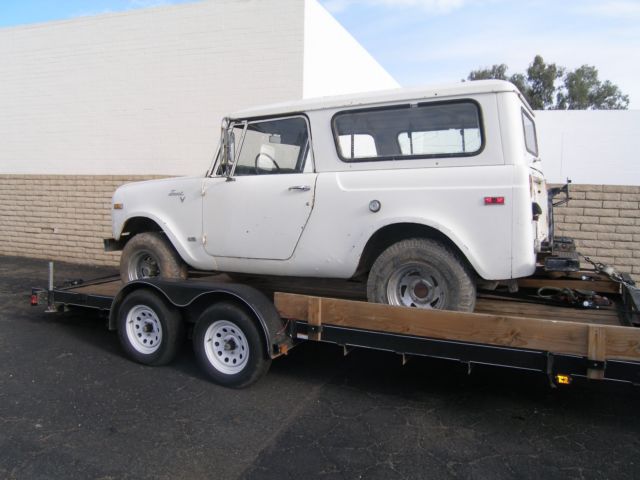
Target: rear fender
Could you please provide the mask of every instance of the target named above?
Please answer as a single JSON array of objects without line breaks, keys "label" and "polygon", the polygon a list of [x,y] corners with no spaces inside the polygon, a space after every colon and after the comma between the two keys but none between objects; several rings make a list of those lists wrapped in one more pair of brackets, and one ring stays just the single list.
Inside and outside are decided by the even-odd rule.
[{"label": "rear fender", "polygon": [[273,303],[266,295],[252,287],[240,284],[203,282],[187,282],[178,280],[160,279],[145,279],[127,283],[115,296],[110,310],[109,323],[109,330],[117,330],[117,320],[121,304],[128,295],[137,290],[144,289],[155,291],[169,303],[184,312],[193,307],[197,307],[197,313],[209,306],[221,301],[229,301],[237,304],[247,309],[257,321],[262,330],[265,343],[270,356],[274,358],[293,346],[292,340],[286,333],[286,328]]}]

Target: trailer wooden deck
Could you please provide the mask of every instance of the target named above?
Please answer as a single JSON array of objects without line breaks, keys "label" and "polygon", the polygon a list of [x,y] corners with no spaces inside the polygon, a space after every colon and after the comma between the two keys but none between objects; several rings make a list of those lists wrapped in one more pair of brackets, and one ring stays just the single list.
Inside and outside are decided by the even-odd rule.
[{"label": "trailer wooden deck", "polygon": [[[578,308],[570,306],[548,305],[527,298],[507,297],[490,292],[479,292],[474,313],[481,314],[584,323],[607,325],[623,325],[628,322],[624,320],[625,307],[620,298],[620,285],[609,280],[601,279],[596,281],[562,280],[558,279],[548,280],[532,278],[519,281],[521,288],[533,292],[543,286],[576,288],[595,291],[606,296],[613,302],[611,306],[594,309]],[[273,298],[276,292],[282,292],[357,301],[366,301],[366,286],[362,283],[339,280],[330,280],[306,278],[300,279],[252,276],[243,276],[237,279],[224,274],[200,276],[192,281],[198,282],[227,283],[239,282],[253,286]],[[82,284],[71,288],[78,293],[114,297],[123,285],[117,277],[92,283]]]},{"label": "trailer wooden deck", "polygon": [[[498,291],[480,291],[474,313],[416,309],[367,303],[365,284],[350,281],[250,276],[204,275],[179,283],[182,288],[191,284],[200,291],[214,290],[222,284],[245,284],[261,291],[271,299],[292,340],[313,340],[334,343],[347,347],[358,346],[388,350],[404,355],[419,355],[455,359],[469,363],[484,363],[546,372],[551,378],[552,372],[569,371],[573,375],[591,378],[629,381],[640,384],[640,327],[638,293],[589,270],[563,278],[532,277],[519,281],[520,291],[517,296]],[[122,284],[117,276],[50,290],[49,304],[80,306],[109,310]],[[569,288],[598,292],[611,300],[611,305],[594,309],[540,302],[534,295],[540,287]],[[165,282],[159,289],[172,289],[175,283]]]}]

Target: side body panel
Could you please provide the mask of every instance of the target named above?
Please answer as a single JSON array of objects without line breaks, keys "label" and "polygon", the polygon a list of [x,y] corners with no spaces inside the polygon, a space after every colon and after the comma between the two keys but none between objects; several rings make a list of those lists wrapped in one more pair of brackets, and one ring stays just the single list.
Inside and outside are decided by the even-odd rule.
[{"label": "side body panel", "polygon": [[[484,138],[483,149],[474,155],[463,157],[403,159],[380,161],[345,162],[339,159],[331,125],[332,116],[346,108],[326,108],[307,112],[311,130],[315,172],[295,174],[241,176],[230,182],[221,177],[172,179],[148,182],[118,189],[113,202],[123,202],[126,208],[114,212],[114,238],[119,237],[124,219],[140,215],[158,222],[186,263],[198,269],[261,274],[339,278],[349,278],[355,273],[366,244],[374,233],[389,225],[407,223],[424,225],[438,230],[454,243],[481,277],[492,280],[529,276],[535,269],[536,247],[547,233],[533,220],[532,209],[534,162],[526,152],[520,116],[523,105],[515,92],[492,92],[450,98],[454,100],[470,98],[480,106]],[[486,205],[485,197],[502,197],[503,203]],[[383,206],[376,214],[368,208],[373,199]],[[310,186],[308,190],[290,191],[295,186]],[[202,223],[205,215],[214,221]],[[449,99],[439,97],[433,101],[443,102]]]},{"label": "side body panel", "polygon": [[294,174],[239,176],[228,182],[223,176],[204,179],[203,211],[203,227],[206,238],[205,251],[215,257],[233,257],[237,258],[287,260],[292,256],[311,213],[313,207],[316,173],[296,173]]},{"label": "side body panel", "polygon": [[215,270],[216,266],[212,258],[204,251],[202,239],[202,177],[180,177],[127,184],[117,189],[112,200],[114,204],[121,203],[123,208],[118,210],[112,210],[113,234],[114,239],[120,239],[127,221],[133,218],[146,218],[157,223],[167,236],[183,260],[192,267],[204,270]]}]

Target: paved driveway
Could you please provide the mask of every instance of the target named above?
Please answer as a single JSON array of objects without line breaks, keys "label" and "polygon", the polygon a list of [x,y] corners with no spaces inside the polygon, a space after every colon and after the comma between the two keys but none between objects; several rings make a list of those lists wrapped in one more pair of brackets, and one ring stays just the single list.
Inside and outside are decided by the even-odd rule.
[{"label": "paved driveway", "polygon": [[[46,285],[46,262],[0,256],[0,478],[49,479],[152,479],[162,478],[209,479],[316,478],[328,479],[527,478],[595,478],[640,479],[640,388],[596,383],[551,390],[540,375],[490,368],[477,368],[470,377],[460,364],[417,358],[403,367],[398,356],[358,349],[345,358],[338,347],[308,343],[297,348],[287,357],[274,362],[267,376],[251,388],[238,391],[215,386],[199,373],[188,344],[174,364],[158,368],[140,366],[123,358],[115,333],[107,331],[104,319],[90,312],[80,311],[51,315],[28,305],[29,287]],[[87,278],[111,272],[110,270],[59,264],[58,278]]]}]

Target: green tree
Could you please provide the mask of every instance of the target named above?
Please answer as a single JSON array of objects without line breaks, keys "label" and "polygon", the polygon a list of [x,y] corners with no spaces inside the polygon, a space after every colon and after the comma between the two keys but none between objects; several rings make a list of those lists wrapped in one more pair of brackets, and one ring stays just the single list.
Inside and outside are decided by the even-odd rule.
[{"label": "green tree", "polygon": [[494,79],[507,80],[517,86],[532,107],[537,109],[628,109],[629,95],[624,95],[617,86],[608,81],[601,82],[598,78],[598,72],[596,68],[585,64],[574,71],[567,72],[565,68],[552,63],[546,64],[541,55],[537,55],[524,73],[507,74],[508,68],[506,64],[501,64],[472,71],[468,76],[468,80]]},{"label": "green tree", "polygon": [[506,72],[508,68],[506,64],[502,64],[498,65],[494,65],[491,67],[472,71],[468,76],[468,80],[475,81],[473,80],[493,79],[504,80],[508,80]]},{"label": "green tree", "polygon": [[564,73],[564,68],[558,66],[554,63],[546,64],[540,55],[536,55],[533,62],[528,68],[525,82],[526,88],[525,94],[532,108],[539,110],[553,108],[554,104],[556,88],[556,80],[560,79]]},{"label": "green tree", "polygon": [[567,73],[564,79],[564,88],[557,93],[557,108],[562,109],[576,110],[589,109],[604,109],[608,110],[617,109],[628,109],[629,97],[623,94],[618,87],[607,80],[602,83],[598,78],[598,71],[594,66],[584,65],[574,71]]}]

